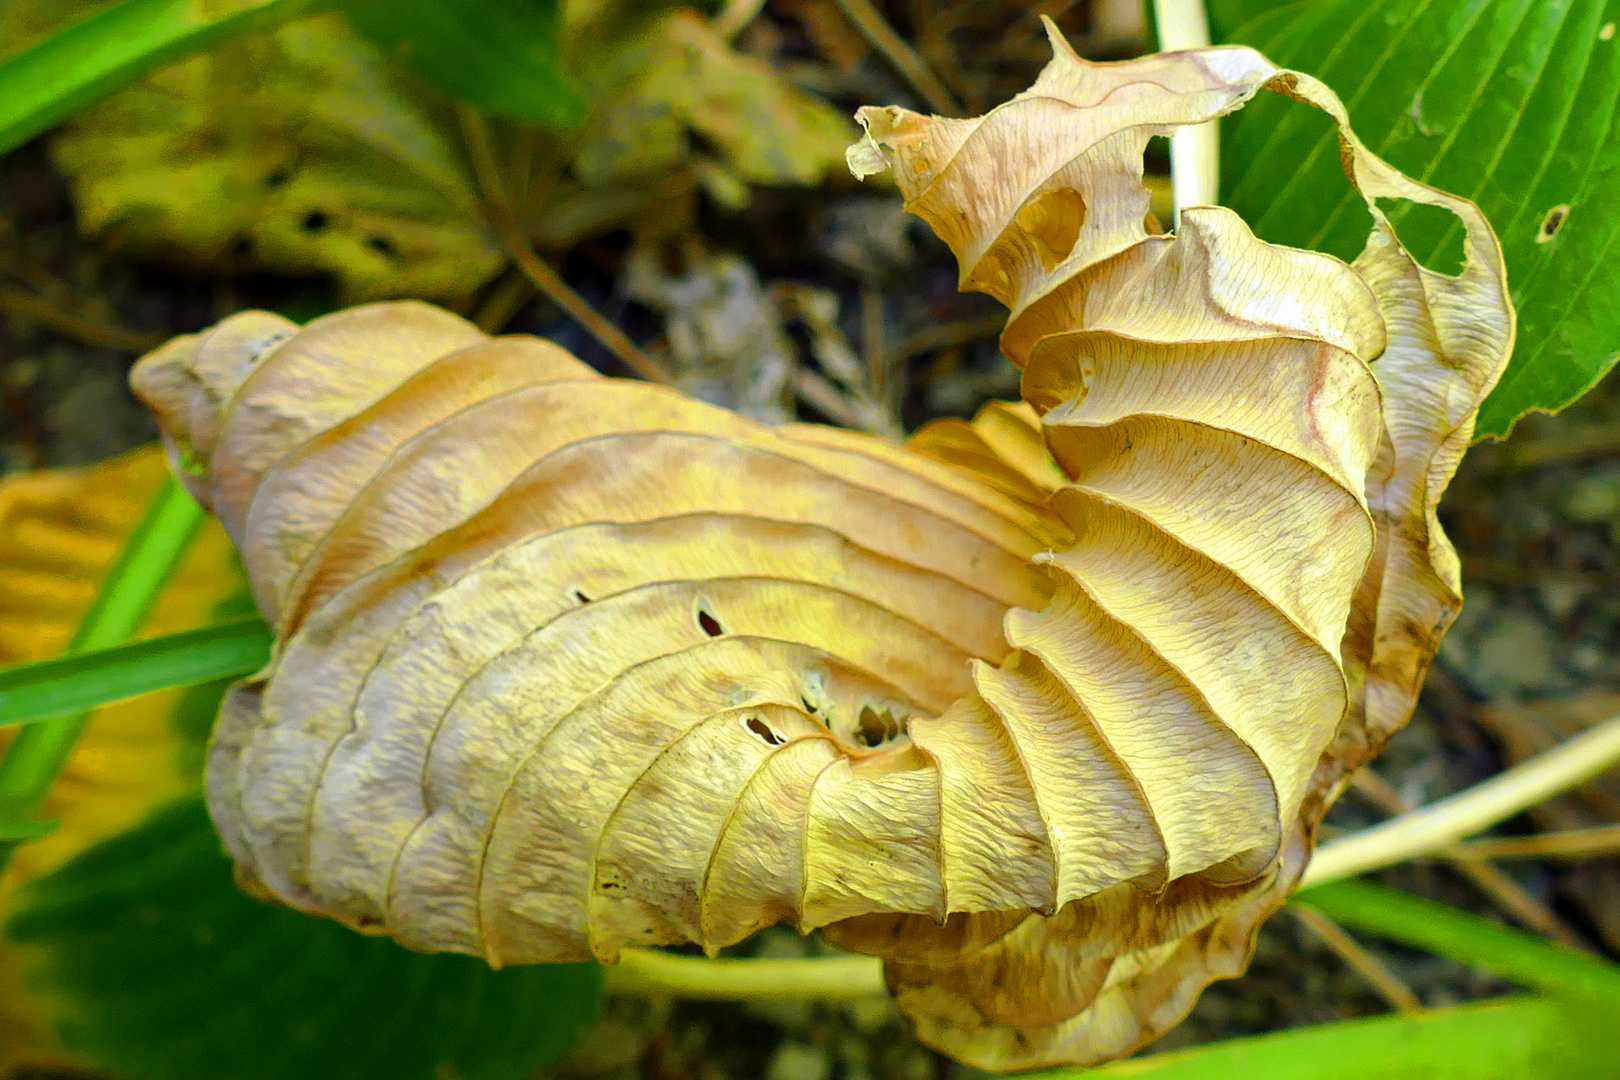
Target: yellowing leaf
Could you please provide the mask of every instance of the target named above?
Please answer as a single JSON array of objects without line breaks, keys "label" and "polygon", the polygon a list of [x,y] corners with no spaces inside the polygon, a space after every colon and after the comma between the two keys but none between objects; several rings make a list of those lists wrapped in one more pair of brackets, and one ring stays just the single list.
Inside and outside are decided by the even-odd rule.
[{"label": "yellowing leaf", "polygon": [[640,47],[648,52],[644,67],[610,107],[602,110],[576,162],[584,178],[652,173],[687,156],[688,130],[697,132],[724,155],[724,164],[744,182],[815,184],[839,162],[853,129],[847,120],[824,103],[794,90],[761,61],[734,53],[697,12],[681,11],[666,18]]},{"label": "yellowing leaf", "polygon": [[[0,483],[0,666],[58,655],[66,647],[105,574],[166,475],[161,453],[150,447],[87,469],[54,470],[15,477]],[[137,824],[153,807],[197,786],[197,746],[175,724],[175,712],[186,691],[176,689],[97,710],[38,815],[58,823],[47,837],[18,846],[0,877],[0,923],[15,910],[19,888],[56,870],[76,854]],[[243,588],[239,570],[223,530],[210,526],[199,538],[150,616],[144,633],[167,633],[209,622],[217,605]],[[55,1007],[37,996],[27,975],[31,953],[11,942],[0,942],[0,1067],[60,1059],[49,1021]],[[0,749],[12,732],[0,732]]]},{"label": "yellowing leaf", "polygon": [[[1185,208],[1176,235],[1149,235],[1140,161],[1148,138],[1231,111],[1266,86],[1343,113],[1321,85],[1234,47],[1091,65],[1054,36],[1055,57],[1032,90],[974,121],[865,108],[857,169],[893,168],[902,194],[957,252],[965,286],[989,292],[1013,309],[1001,346],[1023,369],[1023,402],[923,430],[910,446],[808,424],[772,428],[656,386],[602,378],[545,341],[486,337],[455,317],[420,304],[368,305],[293,330],[251,313],[153,353],[134,374],[192,488],[235,537],[280,646],[266,677],[228,697],[210,749],[208,799],[216,825],[244,871],[287,902],[424,949],[470,952],[498,964],[616,958],[625,945],[692,941],[712,950],[783,919],[885,959],[889,982],[923,1039],[975,1064],[998,1068],[1096,1060],[1128,1052],[1177,1022],[1209,980],[1241,972],[1258,927],[1299,879],[1315,823],[1341,775],[1401,723],[1457,594],[1433,508],[1512,338],[1497,249],[1476,209],[1396,175],[1345,133],[1347,164],[1379,224],[1357,264],[1259,242],[1230,210]],[[1391,195],[1444,205],[1469,226],[1469,263],[1460,279],[1428,274],[1406,257],[1372,200]]]},{"label": "yellowing leaf", "polygon": [[[127,250],[229,270],[251,267],[291,274],[329,273],[349,299],[405,295],[452,299],[469,294],[495,274],[504,260],[487,224],[448,101],[437,98],[335,14],[323,14],[233,41],[168,67],[75,117],[52,138],[53,156],[73,183],[81,228]],[[782,81],[763,64],[735,53],[695,12],[677,11],[637,34],[601,41],[577,26],[573,57],[598,108],[580,130],[536,133],[533,234],[544,247],[564,248],[595,232],[630,223],[658,231],[686,219],[699,183],[730,203],[747,202],[746,184],[815,183],[836,167],[852,129],[838,111]],[[0,8],[0,50],[6,51],[98,5],[90,0],[28,0]],[[715,159],[691,150],[693,131],[714,148]],[[236,0],[199,0],[206,8],[228,11]]]}]

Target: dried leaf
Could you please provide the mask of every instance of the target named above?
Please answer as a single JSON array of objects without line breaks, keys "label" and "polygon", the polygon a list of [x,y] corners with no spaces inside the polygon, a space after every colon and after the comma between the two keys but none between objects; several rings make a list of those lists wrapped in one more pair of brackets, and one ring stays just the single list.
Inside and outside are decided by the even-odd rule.
[{"label": "dried leaf", "polygon": [[[209,757],[210,810],[240,866],[283,900],[420,948],[473,952],[497,964],[615,957],[624,944],[695,941],[712,950],[785,918],[887,959],[888,979],[924,1040],[995,1069],[1098,1059],[1127,1052],[1174,1024],[1209,980],[1241,971],[1258,926],[1298,881],[1316,819],[1341,775],[1399,725],[1456,600],[1453,563],[1432,512],[1512,337],[1497,249],[1477,210],[1394,174],[1345,133],[1346,164],[1379,224],[1358,264],[1260,243],[1229,210],[1187,208],[1175,236],[1148,235],[1140,163],[1147,138],[1230,111],[1267,86],[1342,113],[1326,88],[1237,47],[1091,65],[1053,36],[1057,55],[1033,89],[976,121],[866,108],[857,171],[891,166],[908,201],[957,252],[964,282],[1013,308],[1001,347],[1023,370],[1024,403],[923,430],[908,448],[836,428],[767,427],[660,387],[600,378],[547,342],[483,336],[456,318],[415,303],[339,312],[281,340],[253,313],[154,353],[134,373],[193,489],[228,525],[281,642],[271,670],[227,699]],[[1372,203],[1389,194],[1444,205],[1470,226],[1469,266],[1454,280],[1415,268]]]}]

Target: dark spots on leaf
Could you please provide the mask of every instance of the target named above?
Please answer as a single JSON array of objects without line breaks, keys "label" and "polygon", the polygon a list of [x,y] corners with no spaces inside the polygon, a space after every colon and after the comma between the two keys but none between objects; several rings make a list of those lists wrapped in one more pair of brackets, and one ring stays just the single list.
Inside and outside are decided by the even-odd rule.
[{"label": "dark spots on leaf", "polygon": [[817,707],[809,701],[807,697],[801,696],[801,703],[806,712],[812,715],[817,715]]},{"label": "dark spots on leaf", "polygon": [[317,209],[312,209],[304,214],[300,222],[300,228],[306,232],[313,234],[323,231],[330,225],[330,216],[324,211]]},{"label": "dark spots on leaf", "polygon": [[1546,243],[1555,237],[1564,225],[1570,209],[1569,204],[1561,204],[1550,209],[1546,214],[1538,230],[1537,243]]},{"label": "dark spots on leaf", "polygon": [[250,236],[240,235],[233,240],[228,249],[228,253],[232,258],[245,259],[251,256],[254,250],[254,241]]},{"label": "dark spots on leaf", "polygon": [[367,248],[382,257],[391,261],[398,261],[400,257],[399,249],[388,237],[380,235],[371,235],[365,241]]},{"label": "dark spots on leaf", "polygon": [[711,638],[722,636],[725,632],[717,617],[704,606],[699,606],[696,613],[697,622],[701,630]]},{"label": "dark spots on leaf", "polygon": [[781,746],[787,741],[769,726],[758,715],[751,715],[746,718],[744,722],[745,727],[769,746]]},{"label": "dark spots on leaf", "polygon": [[573,599],[579,604],[583,605],[591,603],[592,599],[577,588],[571,591]]},{"label": "dark spots on leaf", "polygon": [[291,180],[292,174],[289,169],[278,169],[266,175],[264,183],[267,189],[275,190],[284,186]]}]

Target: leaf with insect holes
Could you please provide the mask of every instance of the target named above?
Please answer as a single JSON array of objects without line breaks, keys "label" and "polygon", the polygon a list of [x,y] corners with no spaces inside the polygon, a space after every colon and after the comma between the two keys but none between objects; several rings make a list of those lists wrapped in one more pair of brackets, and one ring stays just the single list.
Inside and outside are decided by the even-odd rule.
[{"label": "leaf with insect holes", "polygon": [[[1054,59],[1031,89],[983,117],[963,121],[869,107],[850,160],[858,175],[891,168],[901,192],[958,255],[964,287],[989,292],[1013,310],[1001,346],[1023,370],[1023,401],[923,429],[908,445],[809,424],[769,427],[656,386],[602,378],[547,341],[486,337],[450,313],[412,302],[358,307],[297,328],[251,313],[152,353],[133,373],[186,482],[237,542],[279,646],[271,668],[225,701],[209,756],[209,809],[244,874],[288,903],[424,949],[473,953],[502,964],[616,958],[624,946],[692,941],[713,950],[784,919],[886,960],[888,982],[924,1040],[979,1066],[1009,1069],[1125,1054],[1175,1023],[1209,980],[1242,971],[1257,928],[1299,878],[1315,821],[1342,778],[1406,720],[1419,678],[1457,604],[1456,561],[1432,513],[1512,341],[1496,239],[1473,205],[1408,180],[1363,149],[1327,87],[1236,47],[1093,65],[1053,34]],[[1377,224],[1356,264],[1260,242],[1231,210],[1187,208],[1175,236],[1150,228],[1141,156],[1149,138],[1235,110],[1264,87],[1311,102],[1341,124],[1347,168]],[[1466,266],[1452,279],[1414,265],[1376,208],[1387,197],[1444,206],[1468,225]]]}]

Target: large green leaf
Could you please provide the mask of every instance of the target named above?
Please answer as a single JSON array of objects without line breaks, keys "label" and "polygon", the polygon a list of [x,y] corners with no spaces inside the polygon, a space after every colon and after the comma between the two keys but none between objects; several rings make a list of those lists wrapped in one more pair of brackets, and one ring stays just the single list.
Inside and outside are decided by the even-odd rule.
[{"label": "large green leaf", "polygon": [[367,0],[347,0],[347,10],[361,31],[421,71],[450,94],[492,114],[545,124],[563,124],[582,118],[584,110],[581,95],[560,69],[559,0]]},{"label": "large green leaf", "polygon": [[[1517,346],[1509,368],[1479,414],[1478,433],[1503,436],[1519,416],[1531,409],[1557,410],[1575,399],[1620,359],[1620,277],[1609,260],[1620,253],[1620,36],[1620,0],[1319,0],[1275,6],[1260,0],[1223,0],[1215,5],[1216,25],[1245,13],[1264,12],[1229,33],[1228,40],[1256,46],[1277,63],[1319,76],[1345,100],[1356,129],[1373,150],[1413,177],[1477,201],[1501,237],[1519,321]],[[1312,110],[1268,95],[1223,123],[1223,202],[1240,212],[1267,239],[1354,258],[1365,240],[1370,220],[1339,172],[1337,143],[1328,121]],[[1460,255],[1461,228],[1451,215],[1396,206],[1389,215],[1409,248],[1427,265],[1445,271]]]},{"label": "large green leaf", "polygon": [[1153,1080],[1515,1080],[1611,1080],[1616,1075],[1610,1019],[1591,1009],[1546,998],[1519,997],[1413,1014],[1400,1014],[1305,1027],[1263,1036],[1227,1040],[1182,1051],[1143,1057],[1089,1070],[1068,1070],[1028,1075],[1027,1080],[1072,1080],[1132,1077]]},{"label": "large green leaf", "polygon": [[88,851],[38,883],[6,930],[13,941],[42,949],[39,975],[67,1009],[62,1032],[69,1045],[130,1080],[438,1080],[516,1080],[567,1049],[598,1008],[601,969],[592,964],[546,965],[493,971],[475,957],[414,954],[383,938],[361,936],[337,924],[250,899],[238,890],[200,800],[187,799],[159,811],[145,825]]}]

